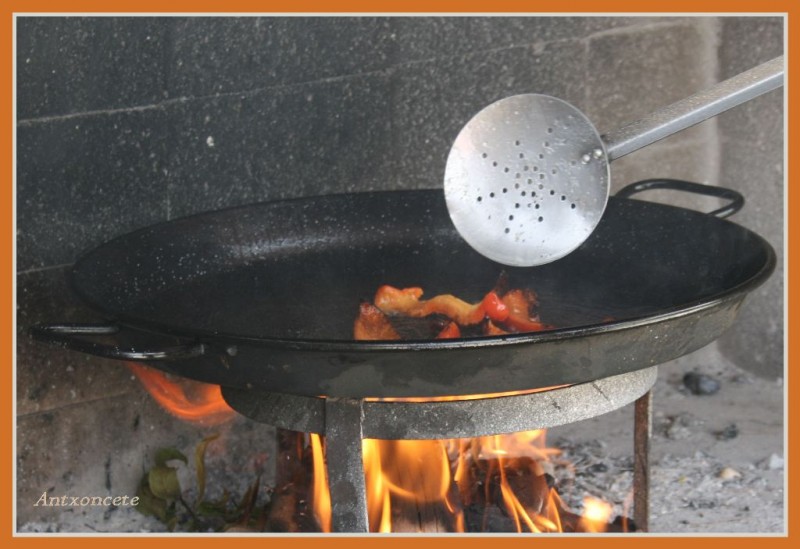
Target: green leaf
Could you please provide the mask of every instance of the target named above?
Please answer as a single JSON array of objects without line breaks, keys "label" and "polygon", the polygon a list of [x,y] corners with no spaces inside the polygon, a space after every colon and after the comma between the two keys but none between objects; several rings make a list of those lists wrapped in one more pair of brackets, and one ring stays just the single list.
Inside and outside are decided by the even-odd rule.
[{"label": "green leaf", "polygon": [[195,506],[198,506],[203,500],[205,493],[206,478],[205,471],[205,455],[208,444],[219,437],[219,434],[214,434],[203,439],[196,448],[195,453],[195,463],[198,486],[198,493]]},{"label": "green leaf", "polygon": [[171,511],[170,506],[167,501],[154,495],[149,486],[149,474],[145,474],[143,477],[136,494],[139,499],[135,510],[146,516],[153,516],[165,524],[170,518]]},{"label": "green leaf", "polygon": [[195,512],[197,515],[209,518],[215,517],[224,518],[228,516],[228,508],[227,504],[220,502],[214,502],[202,501],[196,506]]},{"label": "green leaf", "polygon": [[185,455],[175,448],[162,448],[157,451],[154,460],[157,467],[161,467],[166,466],[168,461],[175,460],[179,460],[188,465],[188,460]]},{"label": "green leaf", "polygon": [[148,486],[153,495],[164,500],[174,500],[180,497],[181,493],[181,489],[177,474],[177,469],[163,465],[152,467],[148,474]]},{"label": "green leaf", "polygon": [[258,475],[254,482],[249,486],[242,500],[238,506],[238,509],[248,516],[252,511],[255,505],[257,498],[260,485],[260,475]]}]

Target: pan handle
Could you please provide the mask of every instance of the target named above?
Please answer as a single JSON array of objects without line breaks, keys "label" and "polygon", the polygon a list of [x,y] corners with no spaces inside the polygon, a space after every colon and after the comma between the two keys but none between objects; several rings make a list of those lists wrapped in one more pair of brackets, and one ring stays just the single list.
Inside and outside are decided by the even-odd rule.
[{"label": "pan handle", "polygon": [[727,205],[707,213],[723,219],[741,210],[745,202],[744,197],[738,192],[728,188],[702,184],[676,179],[649,179],[627,185],[618,191],[615,196],[621,198],[627,198],[640,192],[656,189],[663,189],[694,193],[729,200]]},{"label": "pan handle", "polygon": [[206,354],[208,350],[206,345],[201,343],[192,343],[153,349],[121,348],[112,344],[106,344],[91,340],[86,337],[114,335],[120,331],[120,327],[113,324],[53,324],[49,325],[38,325],[30,328],[29,332],[35,339],[70,349],[110,359],[141,361],[139,362],[180,360],[198,357]]}]

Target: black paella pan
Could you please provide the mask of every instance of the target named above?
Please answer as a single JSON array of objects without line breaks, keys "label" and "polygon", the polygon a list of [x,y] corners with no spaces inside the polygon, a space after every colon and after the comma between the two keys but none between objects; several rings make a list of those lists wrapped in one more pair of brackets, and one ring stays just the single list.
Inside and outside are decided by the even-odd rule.
[{"label": "black paella pan", "polygon": [[[167,372],[220,385],[310,396],[390,397],[486,394],[585,382],[652,366],[691,352],[713,341],[733,322],[745,296],[767,278],[775,267],[775,253],[765,239],[723,218],[742,206],[741,196],[726,189],[670,180],[651,180],[630,186],[610,199],[604,218],[590,239],[569,256],[548,265],[531,268],[505,268],[475,253],[458,235],[450,222],[441,190],[400,191],[335,195],[256,204],[197,215],[148,227],[113,240],[82,256],[71,271],[71,284],[79,296],[108,320],[95,326],[55,325],[35,327],[34,336],[76,350],[122,360],[144,361]],[[369,300],[380,285],[421,286],[428,297],[447,292],[475,302],[491,289],[505,269],[510,287],[534,289],[538,295],[541,320],[557,328],[535,333],[436,341],[353,341],[352,330],[361,299]],[[628,198],[632,193],[656,186],[731,198],[730,205],[710,214]]]}]

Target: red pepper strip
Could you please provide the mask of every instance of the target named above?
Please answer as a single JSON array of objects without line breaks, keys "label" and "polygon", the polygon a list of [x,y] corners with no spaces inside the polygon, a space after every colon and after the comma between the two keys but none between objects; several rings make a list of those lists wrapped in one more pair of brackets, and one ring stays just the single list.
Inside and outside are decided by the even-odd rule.
[{"label": "red pepper strip", "polygon": [[373,305],[368,303],[361,303],[360,308],[360,313],[354,323],[354,340],[398,340],[402,338],[393,327],[384,313],[379,309]]},{"label": "red pepper strip", "polygon": [[400,289],[387,285],[383,285],[378,289],[374,298],[374,305],[386,314],[397,314],[401,313],[408,314],[412,311],[418,309],[420,305],[419,299],[423,293],[422,288],[415,287]]},{"label": "red pepper strip", "polygon": [[423,291],[419,288],[413,288],[399,289],[386,285],[379,288],[374,299],[374,304],[386,314],[403,314],[413,317],[423,317],[433,314],[441,314],[447,316],[461,325],[473,325],[482,321],[487,315],[494,320],[503,321],[508,315],[508,309],[494,292],[488,293],[480,303],[472,305],[454,296],[447,294],[436,296],[429,300],[418,300]]},{"label": "red pepper strip", "polygon": [[498,322],[503,322],[510,316],[510,309],[493,290],[492,292],[487,293],[481,303],[486,316],[487,316],[492,320]]},{"label": "red pepper strip", "polygon": [[484,323],[483,330],[484,335],[506,335],[510,332],[505,331],[494,324],[491,320],[488,320]]},{"label": "red pepper strip", "polygon": [[531,316],[530,311],[536,304],[536,295],[531,291],[526,291],[515,289],[508,292],[503,296],[502,301],[507,306],[509,313],[505,323],[508,327],[520,332],[540,331],[551,327],[539,321],[537,317]]},{"label": "red pepper strip", "polygon": [[461,332],[457,324],[457,323],[450,321],[439,333],[435,339],[452,339],[461,337]]},{"label": "red pepper strip", "polygon": [[528,290],[512,289],[504,294],[502,300],[504,304],[508,307],[510,315],[520,317],[528,318],[532,309],[537,303],[536,295],[532,291]]}]

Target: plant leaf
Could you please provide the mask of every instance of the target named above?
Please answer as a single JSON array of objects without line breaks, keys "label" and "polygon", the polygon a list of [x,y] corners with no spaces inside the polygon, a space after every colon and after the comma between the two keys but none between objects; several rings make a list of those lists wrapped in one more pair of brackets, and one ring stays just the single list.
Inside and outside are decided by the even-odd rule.
[{"label": "plant leaf", "polygon": [[254,482],[248,488],[237,509],[242,515],[240,520],[242,525],[247,524],[255,506],[260,486],[260,475],[258,475]]},{"label": "plant leaf", "polygon": [[195,513],[206,518],[213,517],[226,517],[228,513],[227,505],[223,503],[217,502],[202,501],[196,506]]},{"label": "plant leaf", "polygon": [[156,466],[161,467],[166,466],[168,461],[175,460],[179,460],[188,465],[188,459],[184,454],[175,448],[171,447],[169,448],[162,448],[157,451],[154,459]]},{"label": "plant leaf", "polygon": [[164,500],[174,500],[180,497],[181,493],[181,489],[177,474],[177,469],[168,466],[160,465],[152,468],[148,474],[148,486],[153,495]]},{"label": "plant leaf", "polygon": [[170,518],[170,509],[167,501],[154,495],[149,486],[149,474],[145,474],[143,477],[136,494],[139,499],[135,510],[146,516],[153,516],[165,524]]},{"label": "plant leaf", "polygon": [[213,434],[203,439],[196,448],[195,453],[195,463],[198,486],[198,493],[195,506],[196,508],[202,501],[205,494],[206,479],[205,470],[205,455],[208,444],[219,437],[219,434]]}]

